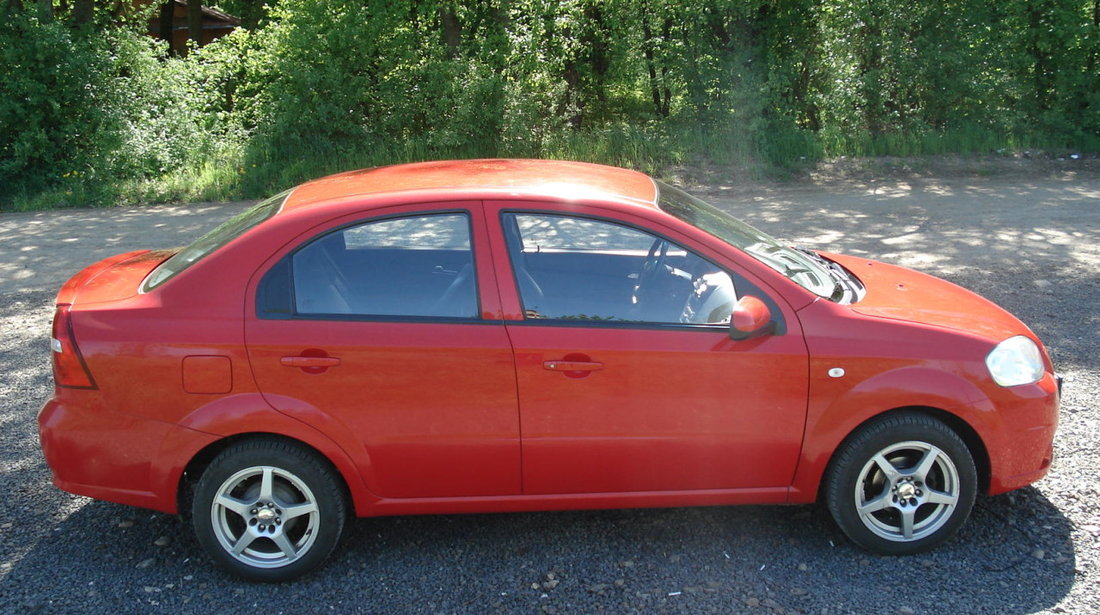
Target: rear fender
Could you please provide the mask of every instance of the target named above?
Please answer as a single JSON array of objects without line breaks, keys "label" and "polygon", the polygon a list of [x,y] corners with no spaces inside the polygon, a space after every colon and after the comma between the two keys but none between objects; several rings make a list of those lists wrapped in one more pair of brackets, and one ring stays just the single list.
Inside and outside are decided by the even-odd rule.
[{"label": "rear fender", "polygon": [[172,430],[162,443],[158,462],[154,464],[151,482],[156,492],[161,495],[164,505],[158,508],[167,512],[178,512],[177,489],[186,466],[202,449],[224,438],[248,434],[274,434],[302,442],[322,454],[339,472],[348,488],[357,515],[362,516],[378,499],[369,493],[356,466],[347,452],[332,438],[313,427],[273,409],[259,393],[250,393],[221,398],[197,409],[182,419],[179,424],[180,428]]}]

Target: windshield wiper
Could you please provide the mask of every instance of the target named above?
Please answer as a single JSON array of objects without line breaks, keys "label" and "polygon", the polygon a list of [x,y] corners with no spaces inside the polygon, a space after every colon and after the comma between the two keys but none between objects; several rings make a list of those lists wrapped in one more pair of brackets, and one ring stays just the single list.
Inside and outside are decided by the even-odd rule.
[{"label": "windshield wiper", "polygon": [[834,290],[829,299],[837,303],[844,299],[850,294],[853,299],[858,297],[859,285],[852,275],[840,265],[821,256],[815,251],[797,246],[792,246],[793,249],[808,256],[823,266],[834,279]]}]

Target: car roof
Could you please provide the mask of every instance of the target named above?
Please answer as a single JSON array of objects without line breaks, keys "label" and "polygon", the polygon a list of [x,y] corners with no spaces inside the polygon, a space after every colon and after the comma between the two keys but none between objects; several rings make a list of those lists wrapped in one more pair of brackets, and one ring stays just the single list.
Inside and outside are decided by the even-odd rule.
[{"label": "car roof", "polygon": [[621,168],[589,163],[545,160],[482,159],[417,163],[380,167],[338,174],[305,183],[294,189],[282,207],[283,212],[333,200],[344,200],[349,197],[368,196],[414,192],[429,193],[451,192],[466,198],[501,196],[538,197],[560,199],[599,198],[631,202],[655,208],[658,191],[652,179],[643,173]]}]

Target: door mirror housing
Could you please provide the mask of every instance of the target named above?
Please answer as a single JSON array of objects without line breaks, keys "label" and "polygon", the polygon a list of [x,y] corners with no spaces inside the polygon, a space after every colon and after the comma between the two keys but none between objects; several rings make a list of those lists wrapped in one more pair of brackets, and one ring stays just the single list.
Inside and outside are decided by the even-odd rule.
[{"label": "door mirror housing", "polygon": [[775,331],[770,310],[764,302],[755,296],[747,295],[740,298],[732,311],[729,337],[734,340],[744,340],[770,334]]}]

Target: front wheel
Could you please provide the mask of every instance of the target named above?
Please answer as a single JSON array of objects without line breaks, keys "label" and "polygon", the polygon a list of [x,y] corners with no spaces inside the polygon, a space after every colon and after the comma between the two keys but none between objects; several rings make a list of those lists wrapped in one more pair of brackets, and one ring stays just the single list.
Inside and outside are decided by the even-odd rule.
[{"label": "front wheel", "polygon": [[347,512],[341,484],[330,467],[312,451],[292,443],[271,439],[257,439],[232,445],[216,457],[203,473],[195,489],[191,517],[197,539],[220,567],[251,580],[277,582],[295,578],[317,567],[335,547],[342,532]]},{"label": "front wheel", "polygon": [[972,455],[958,435],[943,423],[926,415],[915,413],[893,414],[873,421],[856,432],[842,445],[826,476],[825,494],[828,508],[839,526],[853,541],[869,551],[886,555],[901,555],[926,551],[942,543],[955,534],[968,517],[976,497],[977,475]]}]

